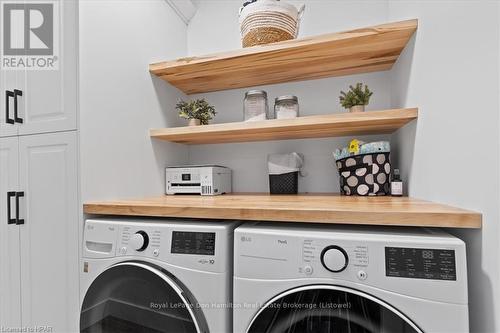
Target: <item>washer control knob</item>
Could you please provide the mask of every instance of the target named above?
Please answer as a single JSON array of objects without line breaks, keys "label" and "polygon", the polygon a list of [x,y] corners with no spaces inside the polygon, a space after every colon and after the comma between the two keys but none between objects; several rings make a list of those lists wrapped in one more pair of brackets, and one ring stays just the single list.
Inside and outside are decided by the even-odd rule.
[{"label": "washer control knob", "polygon": [[341,272],[347,268],[348,264],[348,257],[346,251],[342,248],[338,246],[332,245],[324,248],[321,254],[321,261],[324,267],[328,270],[332,272],[337,273]]},{"label": "washer control knob", "polygon": [[149,238],[146,232],[142,231],[137,231],[130,239],[129,244],[134,250],[139,251],[144,251],[147,247],[149,243]]},{"label": "washer control knob", "polygon": [[152,253],[154,255],[152,256],[158,257],[159,255],[159,249],[154,249]]},{"label": "washer control knob", "polygon": [[304,273],[307,275],[311,275],[313,272],[313,268],[310,266],[308,265],[304,267]]}]

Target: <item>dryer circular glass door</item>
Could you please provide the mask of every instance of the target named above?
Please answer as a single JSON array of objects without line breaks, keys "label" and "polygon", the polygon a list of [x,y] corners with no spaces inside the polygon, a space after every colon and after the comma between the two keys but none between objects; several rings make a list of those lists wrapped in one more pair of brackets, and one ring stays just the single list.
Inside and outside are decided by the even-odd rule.
[{"label": "dryer circular glass door", "polygon": [[85,296],[80,317],[80,332],[108,333],[115,332],[146,332],[155,333],[159,332],[172,333],[198,333],[207,331],[203,316],[192,302],[192,298],[185,288],[181,287],[179,282],[165,272],[150,265],[136,262],[127,262],[114,265],[99,275],[90,286]]},{"label": "dryer circular glass door", "polygon": [[409,333],[422,332],[414,323],[400,312],[388,304],[372,296],[353,289],[327,285],[313,285],[293,289],[277,296],[263,306],[251,322],[248,333],[335,333],[339,332],[362,333],[376,333],[380,332],[395,333]]}]

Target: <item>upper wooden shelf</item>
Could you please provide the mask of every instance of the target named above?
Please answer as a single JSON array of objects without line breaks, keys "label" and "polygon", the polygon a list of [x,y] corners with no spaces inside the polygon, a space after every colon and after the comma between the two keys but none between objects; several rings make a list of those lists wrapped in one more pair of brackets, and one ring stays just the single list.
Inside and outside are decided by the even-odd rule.
[{"label": "upper wooden shelf", "polygon": [[279,119],[254,122],[241,122],[196,126],[190,126],[149,130],[151,137],[168,141],[187,144],[203,144],[258,141],[312,138],[391,133],[418,117],[418,108],[409,108],[407,109],[397,109],[378,111],[370,111],[358,113],[346,113],[323,115],[300,117],[292,119]]},{"label": "upper wooden shelf", "polygon": [[417,28],[418,21],[414,19],[353,30],[310,37],[204,56],[182,58],[150,65],[150,72],[169,82],[187,94],[200,93],[262,85],[322,78],[386,70],[391,68]]},{"label": "upper wooden shelf", "polygon": [[189,218],[250,220],[261,221],[326,223],[404,226],[471,228],[480,228],[482,224],[482,215],[475,212],[421,200],[405,197],[366,197],[342,196],[331,194],[274,195],[253,193],[255,194],[229,194],[218,196],[183,195],[175,196],[164,196],[134,200],[91,202],[84,204],[84,212],[88,214],[135,216],[168,217]]}]

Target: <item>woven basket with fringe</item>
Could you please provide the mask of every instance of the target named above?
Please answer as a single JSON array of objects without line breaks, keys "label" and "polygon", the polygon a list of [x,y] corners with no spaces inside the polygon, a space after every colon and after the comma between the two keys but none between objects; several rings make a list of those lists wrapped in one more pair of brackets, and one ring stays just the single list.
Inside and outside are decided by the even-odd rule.
[{"label": "woven basket with fringe", "polygon": [[300,21],[304,9],[303,5],[298,11],[295,6],[274,0],[260,0],[240,9],[240,27],[243,47],[248,47],[293,39],[297,38]]}]

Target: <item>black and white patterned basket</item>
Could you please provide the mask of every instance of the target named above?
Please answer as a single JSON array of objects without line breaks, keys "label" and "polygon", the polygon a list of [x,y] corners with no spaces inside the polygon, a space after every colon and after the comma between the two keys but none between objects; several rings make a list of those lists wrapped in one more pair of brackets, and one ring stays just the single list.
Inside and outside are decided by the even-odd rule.
[{"label": "black and white patterned basket", "polygon": [[269,175],[269,179],[270,191],[271,194],[298,194],[298,179],[299,171],[293,172],[277,175]]},{"label": "black and white patterned basket", "polygon": [[358,195],[362,196],[375,195],[390,195],[390,176],[391,172],[390,153],[374,153],[372,154],[356,155],[341,159],[336,162],[340,177],[340,190],[343,195]]}]

